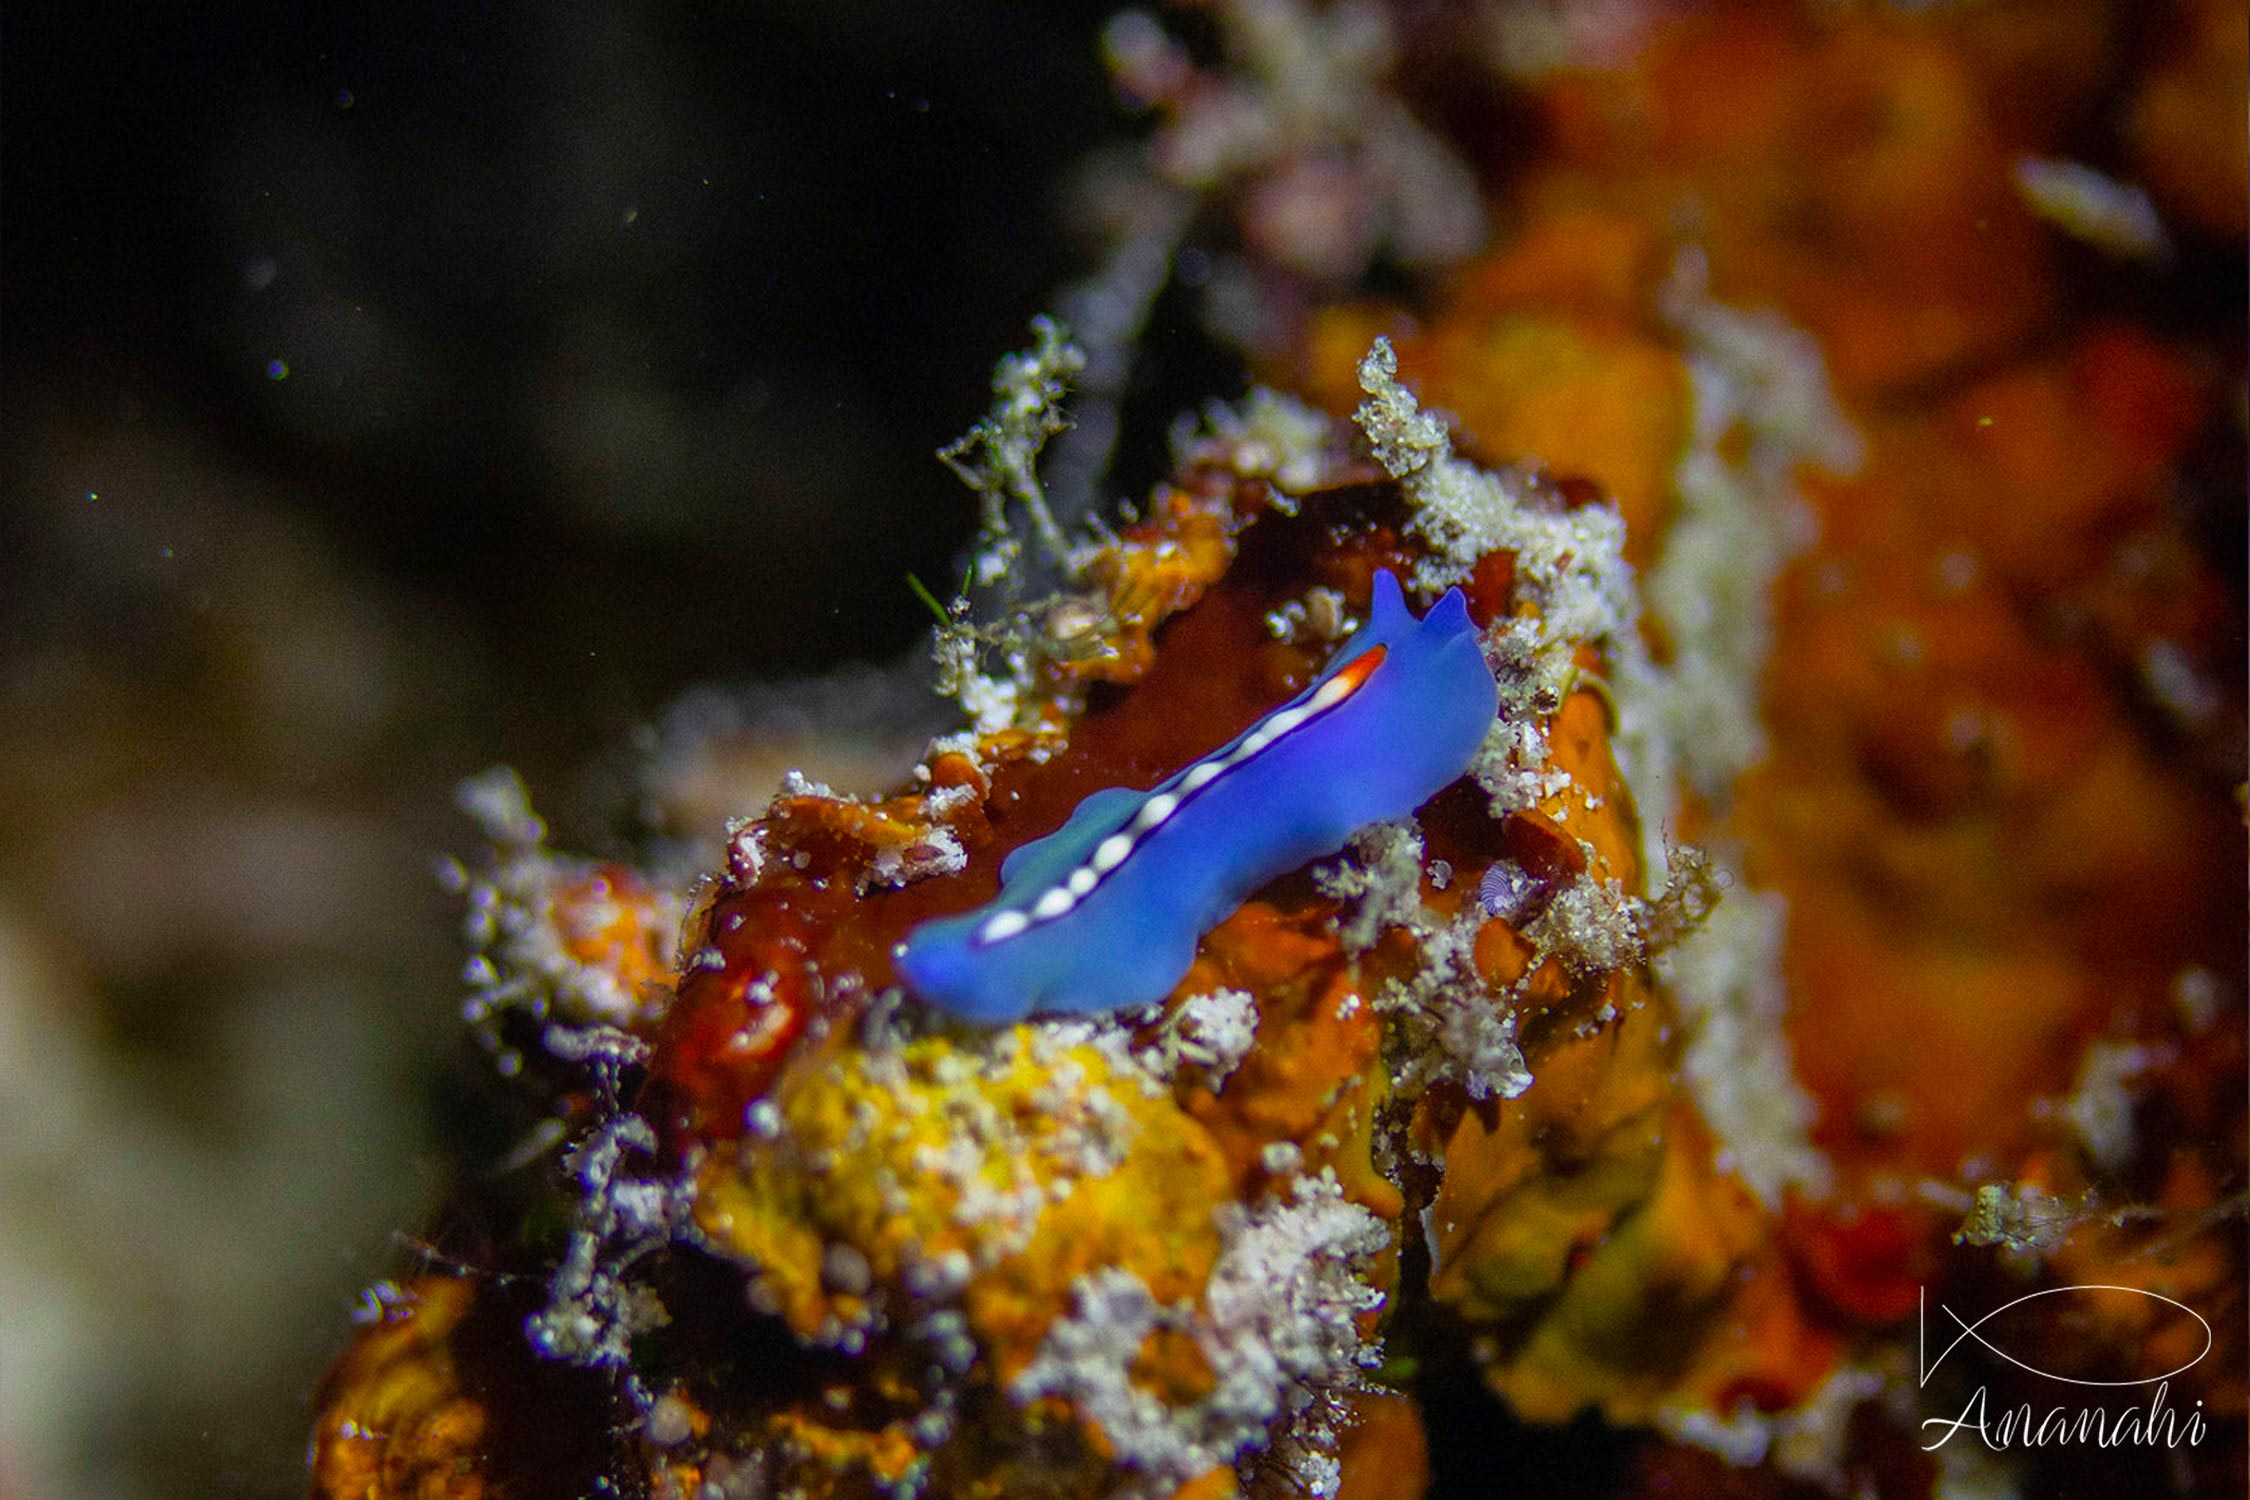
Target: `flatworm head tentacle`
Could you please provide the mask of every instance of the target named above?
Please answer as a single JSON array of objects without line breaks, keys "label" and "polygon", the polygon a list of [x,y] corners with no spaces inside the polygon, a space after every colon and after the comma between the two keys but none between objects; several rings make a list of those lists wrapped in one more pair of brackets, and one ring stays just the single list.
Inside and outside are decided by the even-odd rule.
[{"label": "flatworm head tentacle", "polygon": [[1233,739],[1144,792],[1112,788],[1087,797],[1058,831],[1018,849],[1002,863],[1003,890],[985,908],[918,926],[899,953],[899,971],[917,994],[966,1019],[999,1024],[1037,1011],[1102,1012],[1161,1000],[1186,972],[1200,936],[1266,882],[1339,847],[1362,826],[1410,812],[1464,771],[1496,712],[1497,688],[1457,589],[1418,621],[1407,608],[1395,576],[1378,573],[1369,623],[1347,641],[1315,682]]}]

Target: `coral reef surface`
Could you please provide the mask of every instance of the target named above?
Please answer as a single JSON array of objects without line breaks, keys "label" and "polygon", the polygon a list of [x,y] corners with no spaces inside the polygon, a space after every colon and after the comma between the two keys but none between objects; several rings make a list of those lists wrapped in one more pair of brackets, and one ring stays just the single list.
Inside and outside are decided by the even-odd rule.
[{"label": "coral reef surface", "polygon": [[[2240,6],[1931,8],[1493,4],[1437,13],[1215,5],[1216,61],[1134,12],[1109,28],[1113,67],[1160,123],[1145,157],[1098,176],[1116,254],[1075,300],[1113,314],[1082,350],[1051,322],[997,372],[992,414],[947,456],[983,503],[963,597],[937,606],[937,683],[960,713],[897,788],[847,795],[795,771],[700,877],[559,856],[507,775],[470,790],[495,853],[469,870],[476,1034],[543,1120],[517,1184],[477,1208],[469,1251],[383,1296],[322,1397],[313,1493],[329,1497],[610,1492],[675,1495],[1416,1496],[1489,1438],[1421,1424],[1469,1380],[1516,1435],[1564,1429],[1615,1455],[1610,1494],[2219,1493],[2244,1451],[2241,581],[2209,561],[2240,525],[2242,358],[2162,289],[2240,242]],[[1361,621],[1385,569],[1419,606],[1462,589],[1500,706],[1466,775],[1415,811],[1268,885],[1205,935],[1186,979],[1147,1011],[979,1029],[951,1022],[896,983],[894,953],[916,924],[990,900],[1004,859],[1107,787],[1149,788],[1302,690]],[[1268,381],[1176,428],[1170,472],[1113,525],[1085,512],[1062,404],[1074,378],[1109,424],[1151,292],[1131,251],[1200,261],[1208,319]],[[1966,1412],[2094,1410],[2071,1381],[2161,1382],[2130,1442],[2012,1442]],[[1933,1366],[1920,1319],[2037,1296],[2069,1308]],[[1403,297],[1372,292],[1385,256],[1415,276]],[[1193,237],[1232,225],[1221,271]]]}]

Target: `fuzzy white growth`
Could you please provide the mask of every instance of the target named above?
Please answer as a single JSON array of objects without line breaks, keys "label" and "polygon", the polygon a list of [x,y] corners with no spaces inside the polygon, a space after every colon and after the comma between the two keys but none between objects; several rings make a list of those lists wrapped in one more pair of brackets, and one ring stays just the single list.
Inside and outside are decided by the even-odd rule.
[{"label": "fuzzy white growth", "polygon": [[1693,403],[1692,437],[1673,475],[1677,509],[1643,588],[1648,611],[1663,622],[1675,648],[1669,670],[1637,676],[1631,696],[1620,694],[1626,721],[1619,752],[1642,803],[1651,869],[1663,869],[1661,837],[1674,777],[1707,801],[1723,803],[1735,781],[1766,752],[1758,704],[1763,670],[1771,649],[1773,587],[1783,568],[1814,540],[1814,521],[1796,489],[1796,472],[1807,465],[1846,474],[1860,463],[1860,440],[1835,403],[1816,342],[1775,314],[1725,307],[1706,296],[1702,261],[1686,254],[1664,290],[1664,312],[1681,334]]},{"label": "fuzzy white growth", "polygon": [[1509,619],[1495,622],[1484,635],[1484,648],[1500,687],[1499,710],[1469,769],[1471,774],[1488,794],[1495,815],[1535,807],[1568,789],[1571,778],[1548,764],[1550,748],[1544,723],[1569,682],[1569,653],[1548,650],[1538,621]]},{"label": "fuzzy white growth", "polygon": [[1498,550],[1514,555],[1519,591],[1538,608],[1537,618],[1501,620],[1488,630],[1483,644],[1500,686],[1500,712],[1470,771],[1492,796],[1495,813],[1532,806],[1567,786],[1567,779],[1545,769],[1547,746],[1538,725],[1559,705],[1576,677],[1572,657],[1579,644],[1593,644],[1629,679],[1649,671],[1636,629],[1638,607],[1632,570],[1622,557],[1623,523],[1613,506],[1588,504],[1571,510],[1455,457],[1444,421],[1424,410],[1397,377],[1397,357],[1387,340],[1378,338],[1359,366],[1359,382],[1367,397],[1354,416],[1377,460],[1401,485],[1415,511],[1409,527],[1431,547],[1412,573],[1413,588],[1425,597],[1467,580],[1479,559]]},{"label": "fuzzy white growth", "polygon": [[[1473,171],[1404,107],[1391,84],[1400,40],[1393,19],[1378,6],[1321,6],[1306,0],[1226,0],[1207,9],[1228,66],[1208,73],[1143,9],[1120,11],[1104,29],[1103,52],[1123,91],[1163,108],[1168,119],[1148,151],[1149,171],[1165,184],[1197,198],[1255,195],[1262,257],[1329,284],[1354,283],[1380,252],[1414,267],[1455,261],[1473,252],[1484,237],[1483,209]],[[1121,171],[1106,197],[1129,204],[1151,190]]]},{"label": "fuzzy white growth", "polygon": [[[1673,642],[1673,662],[1661,671],[1636,654],[1614,678],[1621,719],[1615,753],[1639,804],[1645,866],[1655,875],[1673,873],[1664,837],[1681,787],[1722,806],[1736,781],[1766,754],[1759,695],[1772,640],[1772,593],[1781,571],[1814,540],[1814,522],[1797,489],[1797,473],[1808,466],[1846,474],[1860,463],[1862,442],[1834,399],[1817,343],[1775,314],[1728,307],[1709,299],[1701,256],[1683,255],[1664,292],[1664,311],[1682,339],[1693,402],[1692,436],[1672,478],[1677,509],[1644,584],[1644,599]],[[1819,1190],[1830,1171],[1806,1135],[1815,1110],[1793,1073],[1784,1032],[1780,945],[1786,914],[1782,904],[1721,869],[1717,876],[1733,888],[1705,927],[1658,961],[1691,1030],[1684,1071],[1726,1163],[1770,1207],[1791,1184]]]},{"label": "fuzzy white growth", "polygon": [[[1422,411],[1416,397],[1397,379],[1397,356],[1387,338],[1378,337],[1358,368],[1358,380],[1367,397],[1354,416],[1378,462],[1395,478],[1403,481],[1432,467],[1453,464],[1450,437],[1442,417]],[[1416,486],[1416,499],[1421,499],[1422,486]]]},{"label": "fuzzy white growth", "polygon": [[1244,477],[1267,479],[1281,495],[1277,507],[1286,513],[1294,512],[1293,496],[1311,492],[1335,481],[1345,470],[1347,456],[1337,440],[1337,429],[1325,414],[1289,396],[1264,387],[1253,387],[1238,404],[1212,402],[1204,409],[1202,426],[1184,425],[1174,430],[1172,444],[1175,469],[1184,470],[1212,463]]},{"label": "fuzzy white growth", "polygon": [[[1681,507],[1646,592],[1678,647],[1674,667],[1658,670],[1640,641],[1635,577],[1622,557],[1622,520],[1606,505],[1566,511],[1454,457],[1447,429],[1398,382],[1396,354],[1380,339],[1359,366],[1365,400],[1356,418],[1377,460],[1401,483],[1416,511],[1412,525],[1436,551],[1414,574],[1417,588],[1432,591],[1462,580],[1484,554],[1506,549],[1537,616],[1496,621],[1483,642],[1500,687],[1501,710],[1471,769],[1499,812],[1538,806],[1568,789],[1568,778],[1550,765],[1544,723],[1576,681],[1572,653],[1584,642],[1603,651],[1621,714],[1616,754],[1640,805],[1647,869],[1667,870],[1663,839],[1677,777],[1716,799],[1763,753],[1756,698],[1770,639],[1770,589],[1780,569],[1810,537],[1792,475],[1806,461],[1844,469],[1857,461],[1858,441],[1831,399],[1815,345],[1777,318],[1722,308],[1702,296],[1699,263],[1687,261],[1668,293],[1668,312],[1683,333],[1696,403],[1694,437],[1675,477]],[[1826,1166],[1803,1139],[1811,1105],[1792,1078],[1779,1030],[1778,951],[1778,911],[1767,935],[1756,916],[1708,935],[1676,966],[1696,993],[1686,999],[1701,1038],[1690,1072],[1710,1085],[1699,1094],[1722,1136],[1744,1132],[1727,1150],[1763,1197],[1792,1182],[1818,1182]],[[1506,1006],[1477,995],[1470,922],[1457,932],[1423,930],[1424,966],[1410,993],[1384,997],[1424,1014],[1450,1064],[1487,1091],[1509,1094],[1527,1081]],[[1640,961],[1639,904],[1615,887],[1582,876],[1555,892],[1525,933],[1540,951],[1586,974]],[[1363,899],[1348,938],[1361,944],[1413,912],[1397,872],[1379,882],[1391,894],[1387,908]]]},{"label": "fuzzy white growth", "polygon": [[1275,1476],[1288,1493],[1314,1500],[1331,1500],[1340,1493],[1342,1474],[1340,1451],[1342,1435],[1352,1423],[1351,1413],[1339,1396],[1323,1390],[1273,1442],[1251,1481],[1250,1493],[1264,1493],[1264,1476]]},{"label": "fuzzy white growth", "polygon": [[1722,1416],[1705,1410],[1674,1407],[1658,1412],[1657,1426],[1676,1441],[1715,1453],[1737,1467],[1752,1467],[1770,1460],[1778,1471],[1791,1478],[1820,1485],[1832,1493],[1843,1493],[1845,1484],[1842,1462],[1849,1420],[1858,1407],[1881,1396],[1891,1383],[1881,1371],[1854,1364],[1840,1366],[1795,1409],[1764,1414],[1745,1399],[1733,1412]]},{"label": "fuzzy white growth", "polygon": [[1022,1403],[1050,1395],[1071,1400],[1085,1419],[1099,1426],[1122,1463],[1153,1471],[1155,1483],[1183,1481],[1193,1475],[1179,1468],[1193,1450],[1193,1438],[1174,1432],[1172,1412],[1155,1394],[1132,1382],[1129,1372],[1148,1336],[1159,1328],[1162,1311],[1137,1274],[1113,1266],[1084,1274],[1072,1286],[1073,1311],[1050,1325],[1037,1356],[1011,1384],[1011,1394]]},{"label": "fuzzy white growth", "polygon": [[1378,338],[1359,366],[1359,382],[1367,397],[1354,415],[1378,462],[1402,485],[1415,511],[1411,529],[1429,543],[1433,553],[1417,564],[1412,581],[1425,597],[1467,580],[1478,560],[1497,550],[1514,554],[1520,589],[1540,608],[1543,645],[1565,654],[1581,641],[1608,646],[1625,640],[1637,617],[1632,571],[1622,560],[1623,521],[1611,505],[1589,505],[1570,510],[1536,503],[1497,476],[1455,457],[1444,421],[1424,410],[1397,377],[1397,358],[1387,339]]},{"label": "fuzzy white growth", "polygon": [[1391,982],[1377,998],[1381,1008],[1395,1013],[1407,1054],[1395,1084],[1407,1096],[1441,1079],[1457,1080],[1473,1098],[1515,1097],[1532,1082],[1515,1039],[1515,1020],[1508,995],[1486,985],[1473,960],[1475,937],[1483,915],[1474,904],[1451,922],[1440,918],[1421,900],[1425,847],[1418,825],[1410,818],[1371,826],[1353,838],[1348,859],[1332,868],[1315,870],[1315,885],[1350,908],[1339,926],[1339,938],[1347,954],[1365,953],[1388,930],[1404,928],[1419,946],[1419,963],[1409,978]]},{"label": "fuzzy white growth", "polygon": [[[1011,728],[1046,729],[1050,706],[1069,712],[1076,700],[1041,683],[1040,665],[1065,653],[1035,607],[1024,603],[1027,579],[1059,577],[1065,585],[1082,576],[1102,529],[1089,516],[1075,542],[1043,490],[1038,470],[1042,446],[1065,425],[1060,401],[1081,357],[1055,320],[1038,319],[1031,350],[1003,357],[994,373],[994,403],[986,416],[939,456],[980,496],[982,523],[968,579],[971,590],[999,586],[1000,619],[986,624],[967,594],[943,604],[932,650],[937,692],[957,702],[974,727],[970,742]],[[1349,469],[1351,457],[1325,416],[1269,389],[1255,389],[1238,404],[1209,406],[1202,433],[1189,425],[1173,433],[1182,469],[1213,465],[1247,478],[1266,478],[1275,488],[1274,509],[1293,510],[1288,496],[1330,483]],[[1047,625],[1062,611],[1098,626],[1105,603],[1068,593],[1048,601]],[[1081,490],[1109,442],[1104,437],[1079,454],[1069,484]],[[1083,493],[1064,497],[1071,515],[1083,511]]]},{"label": "fuzzy white growth", "polygon": [[1179,1058],[1198,1064],[1208,1071],[1213,1089],[1223,1084],[1255,1044],[1258,1013],[1254,997],[1248,991],[1223,989],[1188,997],[1176,1011],[1173,1048]]},{"label": "fuzzy white growth", "polygon": [[1637,924],[1638,903],[1626,895],[1618,883],[1601,881],[1583,872],[1560,884],[1552,893],[1543,910],[1523,932],[1540,959],[1555,957],[1576,974],[1604,974],[1640,962],[1644,954]]},{"label": "fuzzy white growth", "polygon": [[[1125,1159],[1140,1131],[1126,1100],[1161,1093],[1164,1087],[1131,1052],[1129,1032],[1109,1017],[1056,1021],[995,1031],[936,1053],[901,1050],[890,1036],[865,1039],[852,1064],[891,1097],[892,1109],[862,1111],[835,1147],[835,1157],[903,1158],[912,1172],[933,1179],[951,1193],[955,1222],[974,1229],[973,1266],[988,1266],[1029,1246],[1048,1207],[1070,1196],[1081,1182],[1108,1177]],[[815,1179],[834,1167],[831,1158],[814,1154],[795,1162],[795,1169]],[[947,1128],[938,1140],[927,1140],[926,1119],[942,1112]],[[838,1059],[821,1087],[847,1088]],[[781,1150],[800,1149],[783,1136]],[[1027,1074],[1037,1086],[1022,1092]],[[964,1262],[960,1281],[975,1267]]]},{"label": "fuzzy white growth", "polygon": [[826,783],[812,779],[799,768],[791,767],[783,773],[780,795],[789,798],[808,798],[835,799],[839,794]]},{"label": "fuzzy white growth", "polygon": [[545,1355],[583,1365],[625,1367],[629,1362],[633,1337],[668,1320],[654,1290],[625,1280],[632,1262],[666,1244],[685,1216],[690,1191],[683,1185],[631,1178],[623,1169],[626,1154],[653,1154],[657,1144],[653,1129],[637,1115],[622,1112],[602,1124],[568,1162],[583,1192],[565,1258],[551,1280],[547,1307],[526,1322],[531,1344]]},{"label": "fuzzy white growth", "polygon": [[[609,967],[577,960],[565,945],[567,937],[599,933],[610,925],[615,911],[592,884],[597,866],[551,853],[545,846],[546,826],[533,812],[524,784],[513,770],[500,766],[463,782],[458,794],[460,805],[479,825],[493,849],[490,864],[474,875],[454,865],[448,877],[466,896],[465,934],[475,953],[465,975],[473,989],[464,1016],[480,1035],[495,1042],[498,1017],[513,1010],[569,1028],[594,1028],[613,1032],[620,1045],[635,1045],[622,1029],[643,1018],[646,1000],[623,986]],[[684,915],[684,895],[664,891],[655,896],[660,914],[675,922]],[[516,1060],[502,1053],[502,1071],[513,1071]],[[558,908],[557,897],[569,890],[568,909]]]},{"label": "fuzzy white growth", "polygon": [[[870,853],[866,863],[854,876],[859,895],[877,886],[896,888],[934,876],[957,873],[968,865],[966,851],[954,829],[937,820],[976,795],[970,787],[935,790],[924,797],[921,812],[928,821],[897,823],[892,820],[871,820],[857,838]],[[792,769],[785,775],[782,793],[784,797],[817,797],[856,803],[861,799],[840,794]]]},{"label": "fuzzy white growth", "polygon": [[1014,653],[1009,656],[1010,675],[999,677],[985,675],[981,670],[975,639],[963,629],[940,629],[935,646],[940,690],[956,698],[978,736],[989,736],[1014,726],[1025,695],[1022,680],[1029,672],[1020,668]]},{"label": "fuzzy white growth", "polygon": [[[1053,318],[1033,319],[1033,346],[999,360],[992,379],[993,402],[987,414],[937,456],[980,497],[980,529],[967,580],[973,588],[1003,584],[1010,617],[996,630],[978,625],[966,593],[945,605],[933,646],[937,691],[958,701],[980,736],[1015,727],[1034,695],[1038,661],[1051,647],[1020,603],[1027,575],[1075,579],[1086,554],[1067,537],[1049,505],[1037,466],[1047,440],[1068,426],[1061,402],[1073,376],[1083,368],[1086,359]],[[996,648],[1002,672],[988,675],[983,660],[987,647]],[[1038,542],[1038,558],[1026,558],[1026,539]]]},{"label": "fuzzy white growth", "polygon": [[1354,836],[1348,847],[1352,857],[1332,868],[1316,870],[1314,879],[1322,893],[1352,906],[1338,931],[1346,954],[1356,955],[1373,947],[1384,931],[1394,927],[1418,928],[1428,917],[1420,893],[1425,846],[1418,824],[1410,817],[1372,825]]},{"label": "fuzzy white growth", "polygon": [[1738,1177],[1768,1209],[1777,1210],[1788,1187],[1819,1194],[1831,1184],[1831,1166],[1808,1138],[1818,1108],[1794,1075],[1783,1021],[1787,1001],[1781,967],[1787,903],[1772,893],[1737,890],[1712,910],[1704,926],[1655,958],[1655,970],[1674,996],[1687,1033],[1682,1070],[1702,1114],[1719,1141],[1718,1164]]},{"label": "fuzzy white growth", "polygon": [[[1495,621],[1481,642],[1499,688],[1499,711],[1469,770],[1486,792],[1495,814],[1539,806],[1570,788],[1570,778],[1550,764],[1544,724],[1576,684],[1576,650],[1589,643],[1604,654],[1621,686],[1655,677],[1637,630],[1638,606],[1633,571],[1623,558],[1623,522],[1610,505],[1562,506],[1556,499],[1456,458],[1446,426],[1400,382],[1394,349],[1379,337],[1358,368],[1365,399],[1354,417],[1377,461],[1399,482],[1414,512],[1408,526],[1430,549],[1411,575],[1415,590],[1426,596],[1467,580],[1480,559],[1498,550],[1513,554],[1518,589],[1537,614]],[[1399,1015],[1408,1058],[1398,1084],[1408,1091],[1453,1078],[1474,1098],[1514,1097],[1530,1085],[1508,995],[1493,993],[1476,968],[1472,950],[1483,915],[1476,906],[1443,923],[1421,908],[1419,855],[1392,844],[1381,847],[1382,869],[1369,865],[1346,942],[1365,945],[1387,925],[1407,925],[1421,945],[1421,964],[1409,980],[1392,984],[1377,1000]],[[1582,974],[1621,967],[1640,958],[1633,903],[1620,890],[1588,881],[1557,891],[1532,940]]]},{"label": "fuzzy white growth", "polygon": [[2163,1060],[2159,1049],[2103,1040],[2087,1048],[2063,1112],[2078,1135],[2091,1162],[2105,1173],[2117,1172],[2129,1162],[2135,1147],[2133,1081]]},{"label": "fuzzy white growth", "polygon": [[1381,1008],[1396,1014],[1407,1055],[1395,1081],[1400,1095],[1408,1097],[1440,1081],[1456,1081],[1472,1099],[1518,1097],[1533,1081],[1517,1040],[1517,1021],[1509,996],[1488,987],[1474,962],[1474,946],[1482,916],[1473,908],[1444,923],[1425,912],[1416,926],[1421,962],[1407,979],[1392,981],[1376,999]]},{"label": "fuzzy white growth", "polygon": [[[1073,1285],[1073,1311],[1051,1324],[1036,1358],[1010,1383],[1009,1394],[1023,1404],[1048,1396],[1069,1400],[1083,1418],[1099,1426],[1127,1477],[1119,1495],[1156,1497],[1239,1457],[1314,1407],[1320,1396],[1351,1388],[1376,1351],[1359,1335],[1355,1320],[1383,1303],[1359,1272],[1389,1241],[1381,1220],[1344,1197],[1332,1174],[1296,1181],[1292,1198],[1219,1209],[1223,1245],[1199,1303],[1158,1304],[1137,1276],[1116,1267],[1090,1272]],[[1197,1402],[1173,1408],[1133,1381],[1129,1372],[1148,1336],[1162,1328],[1190,1336],[1213,1374],[1213,1389]]]},{"label": "fuzzy white growth", "polygon": [[1058,322],[1043,316],[1032,321],[1033,348],[1000,359],[991,382],[994,399],[990,412],[938,455],[982,501],[983,532],[988,545],[999,546],[1012,535],[1009,506],[1020,507],[1053,560],[1061,562],[1069,549],[1049,508],[1037,471],[1038,456],[1048,439],[1068,426],[1060,404],[1072,378],[1084,367],[1085,355],[1068,340]]},{"label": "fuzzy white growth", "polygon": [[935,876],[958,873],[967,867],[967,854],[957,835],[951,828],[938,824],[921,831],[911,842],[902,845],[880,844],[876,846],[865,877],[866,884],[899,887]]},{"label": "fuzzy white growth", "polygon": [[[504,1075],[521,1067],[521,1058],[500,1044],[500,1020],[511,1010],[548,1023],[541,1030],[542,1045],[554,1058],[587,1068],[602,1106],[601,1119],[566,1161],[580,1193],[564,1258],[551,1277],[547,1305],[526,1323],[527,1336],[544,1355],[581,1364],[625,1368],[636,1335],[665,1321],[665,1312],[652,1289],[628,1280],[633,1263],[667,1243],[686,1213],[690,1190],[682,1183],[637,1176],[625,1167],[628,1156],[652,1154],[657,1143],[650,1125],[615,1102],[619,1071],[646,1056],[646,1044],[625,1028],[645,1018],[642,999],[627,992],[609,969],[575,960],[564,945],[572,922],[595,934],[610,926],[614,913],[597,892],[595,866],[554,856],[545,849],[545,832],[516,773],[501,767],[469,780],[460,790],[460,803],[482,827],[494,850],[490,867],[474,879],[455,871],[469,898],[468,937],[479,950],[467,972],[475,990],[466,1005],[467,1019],[494,1052]],[[662,909],[676,915],[685,899],[672,893]],[[557,897],[569,887],[568,908],[558,908]]]}]

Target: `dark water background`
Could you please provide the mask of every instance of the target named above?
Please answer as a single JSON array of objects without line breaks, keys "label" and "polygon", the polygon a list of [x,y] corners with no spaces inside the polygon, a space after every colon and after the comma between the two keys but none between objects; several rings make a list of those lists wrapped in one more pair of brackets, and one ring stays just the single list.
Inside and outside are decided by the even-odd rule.
[{"label": "dark water background", "polygon": [[458,778],[499,760],[520,766],[570,844],[599,848],[616,833],[616,747],[686,686],[899,655],[926,623],[903,575],[942,576],[974,519],[970,497],[931,455],[982,411],[991,364],[1087,260],[1062,211],[1072,163],[1132,129],[1101,75],[1093,37],[1108,5],[533,3],[135,7],[31,0],[0,12],[0,1233],[0,1496],[298,1494],[311,1396],[359,1287],[402,1266],[392,1229],[415,1224],[449,1181],[459,953],[430,859],[471,839],[450,802]]}]

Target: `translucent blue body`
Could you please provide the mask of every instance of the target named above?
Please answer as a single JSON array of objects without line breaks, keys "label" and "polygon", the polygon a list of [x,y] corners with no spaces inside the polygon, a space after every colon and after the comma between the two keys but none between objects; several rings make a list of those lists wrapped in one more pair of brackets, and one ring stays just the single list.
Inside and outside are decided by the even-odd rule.
[{"label": "translucent blue body", "polygon": [[[1419,621],[1407,610],[1396,578],[1378,574],[1369,623],[1346,640],[1319,680],[1241,735],[1147,791],[1114,788],[1089,796],[1058,831],[1014,851],[1002,864],[1002,890],[988,906],[916,927],[898,957],[899,974],[920,997],[970,1021],[997,1025],[1034,1013],[1096,1013],[1146,1005],[1168,996],[1189,968],[1199,938],[1264,884],[1338,848],[1365,825],[1406,815],[1462,774],[1492,725],[1498,692],[1459,590],[1451,591]],[[1103,842],[1121,833],[1136,835],[1130,851],[1059,915],[1035,917],[1041,898],[1090,877]],[[1355,688],[1321,712],[1321,692],[1341,673],[1349,676],[1329,696]],[[1137,823],[1160,796],[1172,810],[1150,827]]]}]

